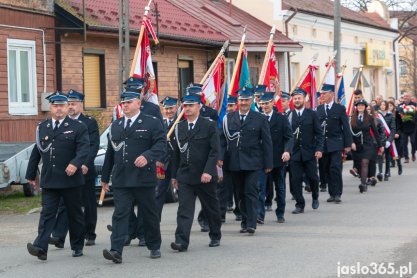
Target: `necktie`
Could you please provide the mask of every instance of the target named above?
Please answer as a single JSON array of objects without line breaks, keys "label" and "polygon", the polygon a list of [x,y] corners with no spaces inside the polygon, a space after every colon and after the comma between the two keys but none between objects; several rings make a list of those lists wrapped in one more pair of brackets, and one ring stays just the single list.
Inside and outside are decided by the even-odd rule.
[{"label": "necktie", "polygon": [[297,116],[300,117],[301,117],[301,112],[299,111],[297,111]]},{"label": "necktie", "polygon": [[54,132],[58,130],[57,129],[59,128],[59,122],[57,119],[55,122],[55,126],[53,130]]},{"label": "necktie", "polygon": [[245,119],[245,115],[240,115],[240,121],[242,125]]},{"label": "necktie", "polygon": [[363,116],[361,114],[359,117],[359,121],[362,122],[363,122]]},{"label": "necktie", "polygon": [[129,129],[131,124],[131,119],[128,119],[125,127],[125,128],[126,133]]},{"label": "necktie", "polygon": [[272,116],[267,116],[268,122],[270,122]]},{"label": "necktie", "polygon": [[193,129],[194,123],[189,123],[189,131],[191,131]]},{"label": "necktie", "polygon": [[330,111],[329,106],[329,105],[326,104],[326,115],[329,115],[329,109]]}]

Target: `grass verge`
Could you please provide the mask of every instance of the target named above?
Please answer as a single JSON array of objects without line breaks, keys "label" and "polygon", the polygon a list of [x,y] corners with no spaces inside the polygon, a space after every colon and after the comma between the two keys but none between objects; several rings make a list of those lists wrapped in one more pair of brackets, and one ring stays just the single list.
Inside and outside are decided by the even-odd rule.
[{"label": "grass verge", "polygon": [[0,214],[23,214],[29,212],[31,209],[41,207],[41,194],[33,197],[25,197],[23,192],[16,192],[6,196],[0,196]]}]

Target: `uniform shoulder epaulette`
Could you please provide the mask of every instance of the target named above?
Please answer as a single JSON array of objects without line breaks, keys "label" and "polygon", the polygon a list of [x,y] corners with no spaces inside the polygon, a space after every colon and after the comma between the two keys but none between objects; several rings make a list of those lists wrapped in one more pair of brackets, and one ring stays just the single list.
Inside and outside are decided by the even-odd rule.
[{"label": "uniform shoulder epaulette", "polygon": [[84,123],[80,120],[78,120],[79,123]]},{"label": "uniform shoulder epaulette", "polygon": [[88,116],[88,119],[92,120],[92,117],[90,116]]}]

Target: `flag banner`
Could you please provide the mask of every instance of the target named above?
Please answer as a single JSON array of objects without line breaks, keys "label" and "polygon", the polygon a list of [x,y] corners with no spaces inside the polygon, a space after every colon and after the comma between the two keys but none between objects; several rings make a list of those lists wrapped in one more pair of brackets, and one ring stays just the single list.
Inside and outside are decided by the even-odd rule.
[{"label": "flag banner", "polygon": [[[361,79],[362,72],[363,71],[359,70],[355,73],[353,80],[350,85],[350,87],[354,88],[354,89],[362,87],[360,85],[362,78]],[[352,92],[350,96],[346,111],[346,112],[348,116],[352,115],[354,106],[354,93]]]},{"label": "flag banner", "polygon": [[268,55],[268,63],[265,71],[265,75],[263,81],[263,85],[266,85],[269,92],[274,92],[274,103],[277,108],[279,112],[282,112],[282,101],[280,97],[279,75],[278,71],[278,67],[275,54],[275,48],[273,44],[270,51]]},{"label": "flag banner", "polygon": [[[153,103],[159,105],[156,88],[156,80],[151,84],[151,81],[151,80],[155,80],[155,75],[153,66],[152,61],[150,44],[149,39],[149,32],[155,41],[156,36],[152,26],[151,21],[147,16],[144,16],[142,23],[145,27],[144,35],[140,44],[140,49],[138,53],[138,57],[134,66],[133,64],[134,69],[133,74],[134,77],[143,78],[146,80],[145,92],[143,99]],[[152,91],[151,88],[152,84],[153,86]]]},{"label": "flag banner", "polygon": [[344,83],[344,78],[343,76],[339,76],[340,79],[341,77],[340,85],[337,94],[337,99],[340,104],[344,106],[346,106],[345,90]]},{"label": "flag banner", "polygon": [[310,64],[309,69],[309,70],[307,74],[300,84],[299,87],[305,91],[307,92],[309,104],[311,109],[315,109],[317,105],[316,78],[316,73],[317,67]]},{"label": "flag banner", "polygon": [[224,85],[225,79],[224,72],[225,74],[225,66],[224,57],[218,58],[218,60],[216,65],[212,71],[209,76],[203,84],[202,91],[202,99],[204,104],[216,110],[219,110],[220,103],[221,99],[220,95],[223,94],[222,89]]}]

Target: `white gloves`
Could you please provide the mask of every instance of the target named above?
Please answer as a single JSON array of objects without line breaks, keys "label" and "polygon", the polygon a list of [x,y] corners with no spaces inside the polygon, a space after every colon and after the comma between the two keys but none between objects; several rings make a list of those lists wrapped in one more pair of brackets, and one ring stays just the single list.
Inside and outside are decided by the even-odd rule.
[{"label": "white gloves", "polygon": [[387,141],[386,140],[385,147],[385,148],[389,148],[391,146],[391,142]]}]

